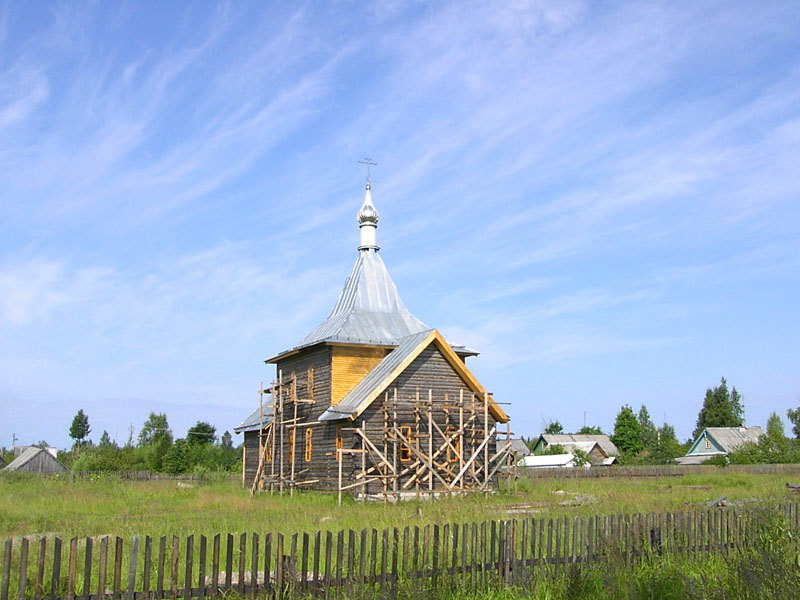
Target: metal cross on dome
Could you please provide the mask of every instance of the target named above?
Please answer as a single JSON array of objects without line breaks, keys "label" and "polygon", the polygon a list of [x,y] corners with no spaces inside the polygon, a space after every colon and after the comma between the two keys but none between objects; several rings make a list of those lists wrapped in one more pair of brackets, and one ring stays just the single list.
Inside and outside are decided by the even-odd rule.
[{"label": "metal cross on dome", "polygon": [[370,167],[373,166],[377,166],[377,163],[372,162],[372,160],[370,157],[366,156],[363,160],[359,160],[358,163],[366,165],[367,169],[367,182],[369,185],[370,181]]}]

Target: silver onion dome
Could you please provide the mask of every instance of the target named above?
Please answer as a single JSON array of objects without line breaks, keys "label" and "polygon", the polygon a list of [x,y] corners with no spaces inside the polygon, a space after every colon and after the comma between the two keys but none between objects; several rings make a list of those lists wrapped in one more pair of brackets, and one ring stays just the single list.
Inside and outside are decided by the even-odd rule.
[{"label": "silver onion dome", "polygon": [[371,186],[368,181],[366,188],[366,192],[364,202],[358,214],[357,218],[359,225],[364,224],[372,224],[377,226],[379,215],[378,211],[372,203],[370,189],[371,191]]}]

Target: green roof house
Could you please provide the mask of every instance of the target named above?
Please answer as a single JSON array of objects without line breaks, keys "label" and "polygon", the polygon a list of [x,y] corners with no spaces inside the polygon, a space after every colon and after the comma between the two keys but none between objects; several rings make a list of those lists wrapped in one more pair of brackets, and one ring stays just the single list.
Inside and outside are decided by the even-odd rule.
[{"label": "green roof house", "polygon": [[704,429],[693,443],[686,455],[676,459],[676,463],[687,465],[700,464],[715,456],[725,456],[747,442],[757,442],[763,431],[759,426],[753,427],[709,427]]}]

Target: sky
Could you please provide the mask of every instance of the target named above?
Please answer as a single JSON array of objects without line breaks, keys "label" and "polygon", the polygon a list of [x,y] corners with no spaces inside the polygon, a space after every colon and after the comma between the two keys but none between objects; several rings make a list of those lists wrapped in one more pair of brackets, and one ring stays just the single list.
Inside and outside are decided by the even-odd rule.
[{"label": "sky", "polygon": [[536,435],[551,418],[573,432],[586,423],[610,431],[621,405],[646,406],[657,425],[667,420],[683,440],[691,435],[706,389],[725,379],[743,395],[747,425],[763,425],[770,413],[800,406],[800,4],[796,2],[584,2],[571,0],[499,2],[15,2],[0,3],[0,444],[47,442],[67,448],[70,421],[79,408],[88,413],[95,441],[104,429],[121,443],[154,411],[166,413],[177,438],[199,419],[230,431],[257,405],[259,384],[275,377],[263,360],[293,346],[328,315],[356,258],[359,235],[355,218],[364,194],[363,156],[373,158],[372,197],[381,217],[377,234],[383,258],[409,310],[448,339],[480,350],[467,364],[510,414],[515,434]]}]

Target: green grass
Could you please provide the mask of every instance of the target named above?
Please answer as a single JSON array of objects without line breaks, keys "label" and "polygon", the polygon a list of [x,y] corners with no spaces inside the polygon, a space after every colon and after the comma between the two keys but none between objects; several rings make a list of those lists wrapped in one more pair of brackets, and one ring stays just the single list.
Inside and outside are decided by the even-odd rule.
[{"label": "green grass", "polygon": [[[777,502],[792,499],[785,491],[785,475],[739,474],[720,470],[719,474],[651,479],[541,479],[520,481],[519,492],[444,498],[431,502],[403,502],[398,505],[378,503],[357,503],[347,496],[342,507],[337,506],[335,494],[296,492],[294,497],[260,494],[253,498],[234,481],[196,483],[184,488],[173,481],[130,482],[107,479],[71,481],[67,478],[0,477],[0,537],[28,535],[92,536],[111,535],[180,535],[254,531],[290,533],[304,531],[397,527],[436,523],[480,521],[507,517],[525,515],[549,516],[694,510],[704,503],[724,495],[731,501]],[[563,505],[581,497],[583,504],[569,506]]]}]

